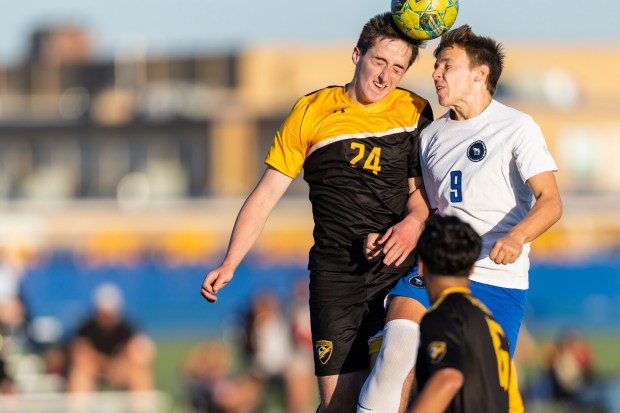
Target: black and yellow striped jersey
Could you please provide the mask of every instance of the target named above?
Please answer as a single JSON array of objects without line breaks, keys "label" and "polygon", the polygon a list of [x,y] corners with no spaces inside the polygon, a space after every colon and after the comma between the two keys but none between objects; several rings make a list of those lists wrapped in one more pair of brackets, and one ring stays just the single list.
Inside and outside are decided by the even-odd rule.
[{"label": "black and yellow striped jersey", "polygon": [[[412,92],[397,88],[382,100],[366,107],[350,99],[343,86],[331,86],[309,94],[299,99],[277,133],[265,162],[287,176],[294,177],[303,169],[305,179],[309,185],[315,225],[313,234],[315,243],[310,253],[309,269],[316,270],[346,272],[366,272],[381,263],[367,263],[363,255],[362,241],[369,232],[383,232],[402,219],[408,194],[408,177],[421,176],[418,141],[420,130],[432,121],[432,111],[428,102]],[[406,269],[414,262],[412,257],[395,270]]]},{"label": "black and yellow striped jersey", "polygon": [[420,344],[416,368],[416,376],[419,390],[421,390],[432,374],[443,368],[453,368],[461,371],[464,377],[464,384],[453,400],[446,412],[453,413],[500,413],[509,411],[509,396],[520,398],[516,384],[516,378],[510,358],[507,338],[500,325],[496,322],[487,308],[478,300],[472,296],[468,288],[450,288],[443,291],[423,318],[420,327]]}]

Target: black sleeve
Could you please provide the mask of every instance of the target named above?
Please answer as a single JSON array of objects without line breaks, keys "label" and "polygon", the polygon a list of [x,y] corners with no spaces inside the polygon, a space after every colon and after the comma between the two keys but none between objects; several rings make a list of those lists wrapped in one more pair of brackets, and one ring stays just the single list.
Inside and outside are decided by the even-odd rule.
[{"label": "black sleeve", "polygon": [[427,366],[431,374],[443,368],[454,368],[463,372],[463,364],[464,350],[462,340],[463,335],[462,328],[462,324],[454,315],[441,311],[431,311],[425,315],[421,323],[420,356],[424,357]]},{"label": "black sleeve", "polygon": [[427,102],[420,116],[420,119],[418,123],[419,127],[420,132],[422,130],[431,123],[434,119],[434,117],[431,105]]}]

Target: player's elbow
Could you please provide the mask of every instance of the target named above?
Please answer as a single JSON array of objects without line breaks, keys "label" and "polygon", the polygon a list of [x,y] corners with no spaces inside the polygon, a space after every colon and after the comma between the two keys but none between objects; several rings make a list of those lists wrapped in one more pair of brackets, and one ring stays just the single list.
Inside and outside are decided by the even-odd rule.
[{"label": "player's elbow", "polygon": [[438,378],[443,385],[444,389],[452,394],[456,394],[460,390],[464,383],[464,376],[461,371],[453,368],[445,368],[437,371]]},{"label": "player's elbow", "polygon": [[550,208],[553,220],[553,223],[556,223],[562,217],[563,211],[563,203],[560,195],[558,193],[552,200],[552,207]]},{"label": "player's elbow", "polygon": [[540,205],[542,214],[549,227],[555,224],[561,217],[563,213],[563,205],[561,197],[559,192],[553,192],[549,193],[546,193],[542,195],[537,199],[536,203]]}]

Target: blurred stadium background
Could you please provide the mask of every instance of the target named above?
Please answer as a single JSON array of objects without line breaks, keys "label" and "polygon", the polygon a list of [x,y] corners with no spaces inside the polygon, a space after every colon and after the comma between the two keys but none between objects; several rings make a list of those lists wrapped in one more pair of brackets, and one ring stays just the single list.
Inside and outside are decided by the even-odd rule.
[{"label": "blurred stadium background", "polygon": [[[0,301],[16,295],[27,309],[26,335],[11,329],[0,330],[4,337],[3,352],[20,394],[47,401],[20,410],[18,401],[0,398],[0,411],[64,411],[52,394],[63,388],[43,381],[42,351],[54,343],[66,343],[91,308],[91,297],[98,284],[117,283],[125,297],[125,314],[154,339],[158,350],[154,364],[158,402],[156,411],[192,412],[186,375],[188,353],[200,343],[229,343],[236,352],[244,315],[257,291],[274,290],[284,309],[289,309],[295,284],[307,277],[306,260],[313,225],[304,181],[297,179],[273,214],[260,240],[216,305],[208,305],[198,293],[205,272],[222,258],[237,211],[262,172],[264,159],[274,132],[297,97],[329,84],[345,84],[353,74],[350,53],[355,39],[311,44],[264,43],[235,48],[201,48],[188,52],[155,52],[138,44],[125,45],[110,55],[99,52],[95,35],[88,24],[62,21],[28,26],[21,58],[0,63]],[[566,330],[578,330],[595,351],[595,372],[611,389],[620,377],[620,257],[620,164],[617,160],[620,145],[620,45],[542,44],[532,42],[504,42],[508,56],[497,99],[533,115],[541,126],[561,171],[557,175],[566,207],[562,220],[535,243],[526,326],[536,347],[525,347],[522,358],[524,387],[534,382],[544,366],[542,360],[545,346]],[[437,115],[444,112],[436,103],[430,75],[433,63],[431,42],[402,84],[430,100]],[[278,396],[271,395],[261,411],[284,411]],[[620,411],[617,392],[609,391],[606,411]],[[569,411],[553,408],[532,404],[531,411]],[[239,357],[233,357],[231,370],[243,370]]]}]

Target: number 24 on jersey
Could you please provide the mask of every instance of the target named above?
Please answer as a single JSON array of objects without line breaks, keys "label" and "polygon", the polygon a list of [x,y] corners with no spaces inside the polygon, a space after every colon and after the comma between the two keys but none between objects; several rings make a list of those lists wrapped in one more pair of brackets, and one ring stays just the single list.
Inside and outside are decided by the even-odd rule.
[{"label": "number 24 on jersey", "polygon": [[[373,147],[364,162],[362,168],[371,171],[376,175],[381,171],[380,161],[381,149],[380,147]],[[351,149],[356,150],[357,154],[354,158],[350,160],[351,167],[359,167],[358,163],[363,160],[365,156],[366,148],[363,144],[356,142],[351,142]]]}]

